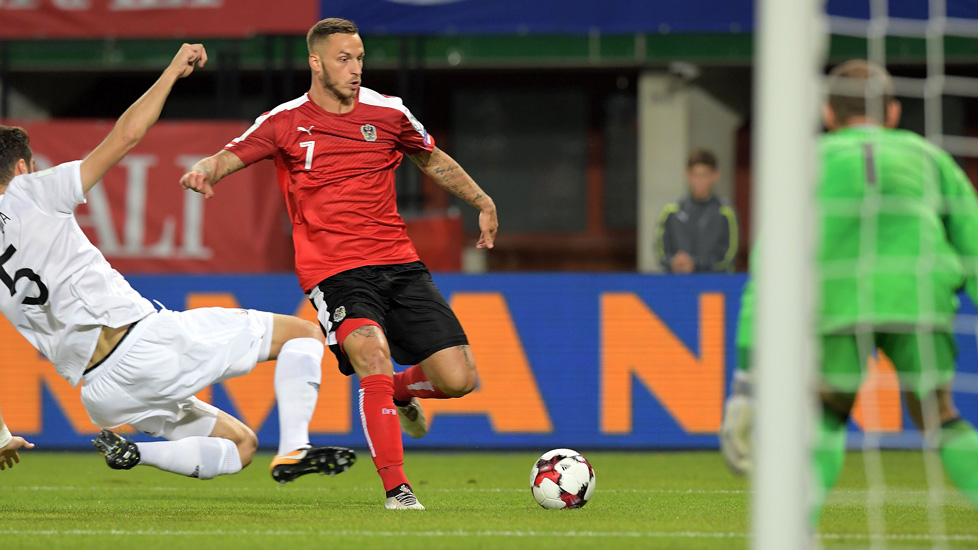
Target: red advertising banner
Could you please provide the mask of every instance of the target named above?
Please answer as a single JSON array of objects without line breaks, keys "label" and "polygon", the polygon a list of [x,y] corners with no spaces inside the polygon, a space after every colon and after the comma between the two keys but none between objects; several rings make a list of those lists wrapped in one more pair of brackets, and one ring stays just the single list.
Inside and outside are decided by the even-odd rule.
[{"label": "red advertising banner", "polygon": [[[205,200],[202,195],[184,190],[178,183],[180,177],[196,161],[221,149],[228,141],[244,132],[248,125],[243,122],[160,122],[154,126],[140,143],[88,193],[88,202],[76,209],[76,218],[86,234],[116,269],[124,273],[240,273],[289,272],[293,270],[293,254],[287,210],[275,179],[274,165],[271,161],[262,162],[222,180],[213,198]],[[61,163],[82,158],[106,137],[113,124],[108,121],[62,121],[30,122],[7,121],[3,124],[23,126],[29,134],[38,170]]]},{"label": "red advertising banner", "polygon": [[196,37],[221,38],[243,37],[258,34],[304,34],[319,18],[319,6],[317,0],[282,0],[274,2],[263,0],[0,0],[0,39],[79,39],[102,38],[173,38]]}]

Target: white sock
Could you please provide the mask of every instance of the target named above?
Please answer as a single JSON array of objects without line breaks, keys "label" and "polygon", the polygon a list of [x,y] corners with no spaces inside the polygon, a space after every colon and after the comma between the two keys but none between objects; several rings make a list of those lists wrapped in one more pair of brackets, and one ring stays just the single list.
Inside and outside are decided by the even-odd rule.
[{"label": "white sock", "polygon": [[274,379],[280,429],[279,455],[286,454],[309,444],[309,426],[316,406],[322,374],[321,364],[325,349],[323,343],[313,338],[300,338],[286,341],[278,355]]},{"label": "white sock", "polygon": [[137,443],[140,454],[140,464],[155,467],[162,470],[200,479],[210,479],[218,475],[238,473],[242,468],[239,452],[233,441],[221,438],[196,436],[172,441]]}]

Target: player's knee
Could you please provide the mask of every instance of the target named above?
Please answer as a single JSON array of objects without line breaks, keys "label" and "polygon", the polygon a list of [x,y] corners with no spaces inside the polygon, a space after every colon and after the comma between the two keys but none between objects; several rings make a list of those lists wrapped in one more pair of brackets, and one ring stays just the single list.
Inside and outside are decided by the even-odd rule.
[{"label": "player's knee", "polygon": [[258,446],[258,440],[256,435],[253,431],[249,430],[248,433],[243,442],[238,444],[239,454],[241,459],[242,469],[251,463]]},{"label": "player's knee", "polygon": [[348,356],[358,376],[362,377],[380,374],[393,375],[393,367],[389,353],[384,350],[379,348],[365,350],[360,350],[356,353]]},{"label": "player's knee", "polygon": [[389,347],[381,329],[374,325],[366,325],[358,328],[347,336],[343,343],[343,350],[354,367],[359,376],[378,374],[393,374]]},{"label": "player's knee", "polygon": [[322,330],[318,324],[297,317],[289,316],[281,316],[279,322],[283,328],[284,334],[281,340],[287,341],[300,338],[313,338],[321,342],[325,342],[325,338],[323,334]]},{"label": "player's knee", "polygon": [[254,431],[246,426],[242,425],[234,432],[232,440],[235,444],[238,450],[242,468],[251,463],[258,446],[258,439]]},{"label": "player's knee", "polygon": [[451,397],[456,398],[461,397],[470,393],[474,390],[477,385],[477,375],[474,368],[466,368],[457,370],[450,375],[442,378],[439,388],[440,390]]},{"label": "player's knee", "polygon": [[292,338],[313,338],[324,343],[325,339],[322,330],[318,324],[304,320],[300,320],[295,329],[295,336]]}]

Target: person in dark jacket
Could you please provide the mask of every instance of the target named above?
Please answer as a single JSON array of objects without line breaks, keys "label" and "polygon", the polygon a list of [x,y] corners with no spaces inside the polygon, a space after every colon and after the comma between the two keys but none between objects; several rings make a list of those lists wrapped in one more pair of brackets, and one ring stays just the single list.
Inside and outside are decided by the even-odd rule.
[{"label": "person in dark jacket", "polygon": [[660,213],[656,231],[656,252],[665,270],[672,273],[713,272],[728,272],[732,270],[738,247],[738,224],[735,211],[728,201],[715,195],[713,191],[720,175],[715,154],[707,149],[696,149],[690,155],[687,162],[686,178],[690,193],[678,201],[666,205]]}]

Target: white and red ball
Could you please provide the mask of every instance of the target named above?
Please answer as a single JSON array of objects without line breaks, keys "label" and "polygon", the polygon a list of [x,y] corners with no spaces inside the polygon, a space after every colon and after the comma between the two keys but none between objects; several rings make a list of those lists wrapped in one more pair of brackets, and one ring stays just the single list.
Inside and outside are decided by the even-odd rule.
[{"label": "white and red ball", "polygon": [[530,477],[531,492],[536,500],[542,507],[550,509],[574,509],[583,507],[590,499],[595,487],[595,475],[592,467],[582,455],[571,449],[554,449],[542,455],[533,466]]}]

